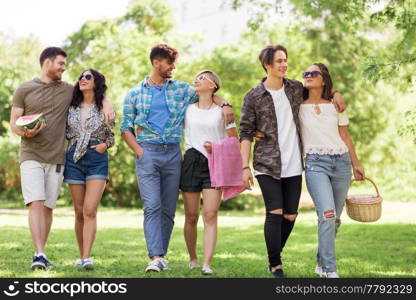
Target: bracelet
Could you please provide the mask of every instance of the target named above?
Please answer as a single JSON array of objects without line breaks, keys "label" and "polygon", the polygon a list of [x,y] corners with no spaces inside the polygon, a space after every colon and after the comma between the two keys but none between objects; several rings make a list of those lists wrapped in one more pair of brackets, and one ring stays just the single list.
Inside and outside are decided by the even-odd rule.
[{"label": "bracelet", "polygon": [[251,168],[248,166],[242,168],[244,169],[242,170],[249,169]]},{"label": "bracelet", "polygon": [[232,105],[231,104],[227,102],[223,102],[220,106],[222,108],[225,106],[230,106],[228,107],[232,108]]}]

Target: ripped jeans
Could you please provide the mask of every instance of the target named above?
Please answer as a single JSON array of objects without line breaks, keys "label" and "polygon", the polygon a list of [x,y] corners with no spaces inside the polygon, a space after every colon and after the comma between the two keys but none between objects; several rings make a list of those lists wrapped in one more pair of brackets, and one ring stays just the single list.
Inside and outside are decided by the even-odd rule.
[{"label": "ripped jeans", "polygon": [[321,265],[324,272],[336,272],[335,238],[337,230],[340,224],[340,218],[344,205],[351,179],[352,174],[351,169],[351,162],[349,153],[345,153],[341,155],[329,155],[307,154],[305,166],[306,184],[315,206],[318,217],[318,245],[317,262]]}]

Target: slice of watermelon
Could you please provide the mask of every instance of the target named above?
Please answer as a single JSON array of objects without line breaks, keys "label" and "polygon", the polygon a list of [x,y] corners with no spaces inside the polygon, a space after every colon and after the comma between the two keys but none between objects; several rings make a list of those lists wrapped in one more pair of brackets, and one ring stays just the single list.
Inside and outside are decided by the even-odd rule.
[{"label": "slice of watermelon", "polygon": [[34,128],[38,122],[40,122],[45,121],[42,114],[33,114],[31,115],[26,115],[19,117],[16,121],[16,126],[23,129],[25,128],[30,129]]}]

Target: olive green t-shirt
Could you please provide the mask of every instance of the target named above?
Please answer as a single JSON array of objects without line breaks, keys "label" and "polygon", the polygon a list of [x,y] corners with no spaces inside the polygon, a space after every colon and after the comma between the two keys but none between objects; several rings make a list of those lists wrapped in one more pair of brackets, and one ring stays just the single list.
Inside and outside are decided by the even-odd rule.
[{"label": "olive green t-shirt", "polygon": [[25,109],[22,115],[28,115],[42,113],[46,122],[46,127],[33,138],[21,138],[20,163],[27,160],[33,160],[44,163],[55,164],[64,164],[65,160],[65,150],[64,148],[67,112],[71,102],[73,89],[71,84],[61,81],[46,83],[37,78],[20,85],[15,92],[13,99],[13,106]]}]

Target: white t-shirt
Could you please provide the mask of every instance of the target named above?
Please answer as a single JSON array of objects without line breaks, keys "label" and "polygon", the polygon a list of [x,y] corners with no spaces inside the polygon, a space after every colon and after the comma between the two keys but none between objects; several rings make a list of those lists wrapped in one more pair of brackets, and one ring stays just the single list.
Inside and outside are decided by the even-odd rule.
[{"label": "white t-shirt", "polygon": [[301,124],[301,128],[304,151],[307,154],[313,154],[328,155],[343,154],[348,152],[348,148],[340,136],[338,126],[345,126],[349,123],[346,111],[342,113],[338,113],[332,103],[324,103],[317,105],[320,109],[318,110],[315,104],[302,104],[300,108],[299,116]]},{"label": "white t-shirt", "polygon": [[[302,160],[299,145],[299,140],[294,121],[291,106],[287,97],[284,91],[284,86],[280,90],[271,90],[267,89],[270,93],[273,99],[277,121],[278,133],[278,140],[281,156],[281,178],[289,177],[301,175],[303,170],[302,167]],[[254,175],[260,175],[265,173],[258,172],[254,169]]]},{"label": "white t-shirt", "polygon": [[222,111],[220,107],[214,104],[212,105],[210,109],[200,109],[197,102],[188,106],[185,116],[184,145],[185,151],[191,148],[195,149],[202,153],[204,156],[209,157],[203,145],[208,141],[212,142],[224,139],[228,137],[226,130],[230,128],[235,128],[236,126],[234,122],[226,126],[222,117]]}]

